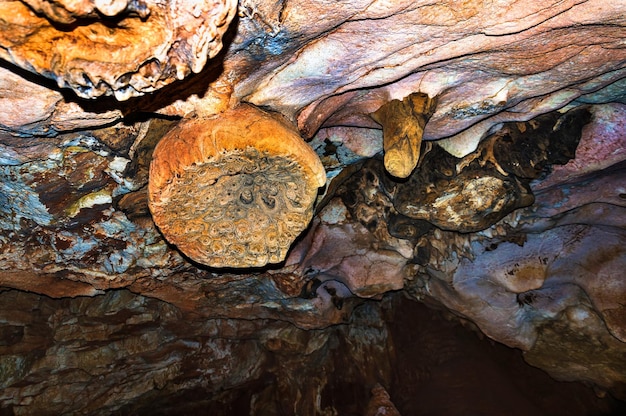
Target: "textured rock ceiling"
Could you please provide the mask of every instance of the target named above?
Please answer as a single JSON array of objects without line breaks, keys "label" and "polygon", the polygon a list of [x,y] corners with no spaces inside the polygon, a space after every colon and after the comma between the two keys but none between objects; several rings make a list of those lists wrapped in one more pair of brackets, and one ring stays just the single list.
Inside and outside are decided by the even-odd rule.
[{"label": "textured rock ceiling", "polygon": [[[626,3],[601,0],[541,1],[277,1],[57,2],[0,0],[0,409],[15,414],[154,412],[151,402],[164,414],[185,414],[185,408],[170,409],[158,395],[209,408],[244,414],[377,414],[377,408],[410,415],[431,407],[427,384],[450,387],[446,365],[462,356],[460,345],[436,338],[433,326],[413,332],[410,318],[432,314],[401,297],[438,308],[477,333],[522,351],[524,359],[559,380],[588,382],[605,401],[578,392],[558,406],[568,414],[607,413],[626,396]],[[555,414],[554,408],[522,398],[540,393],[497,381],[492,386],[522,414]],[[481,407],[479,398],[472,407],[449,409],[443,414],[512,410]],[[498,373],[487,365],[478,371]]]}]

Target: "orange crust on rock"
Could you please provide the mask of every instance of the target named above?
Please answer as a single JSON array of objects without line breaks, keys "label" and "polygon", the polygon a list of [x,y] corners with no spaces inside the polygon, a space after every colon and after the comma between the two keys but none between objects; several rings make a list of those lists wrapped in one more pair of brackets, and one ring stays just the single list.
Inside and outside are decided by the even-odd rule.
[{"label": "orange crust on rock", "polygon": [[248,147],[254,147],[259,151],[292,159],[309,171],[312,187],[319,188],[325,184],[326,176],[324,168],[316,153],[307,145],[293,128],[270,114],[247,104],[241,104],[235,108],[209,118],[195,118],[182,121],[160,141],[155,149],[150,168],[149,192],[152,199],[168,182],[176,174],[182,174],[185,168],[195,163],[203,163],[225,151],[244,150]]},{"label": "orange crust on rock", "polygon": [[259,267],[284,260],[290,246],[311,220],[318,188],[324,185],[326,178],[323,166],[317,155],[288,124],[267,113],[249,105],[241,105],[216,116],[184,120],[165,136],[155,149],[150,169],[149,192],[149,206],[155,222],[167,240],[194,261],[213,267]]}]

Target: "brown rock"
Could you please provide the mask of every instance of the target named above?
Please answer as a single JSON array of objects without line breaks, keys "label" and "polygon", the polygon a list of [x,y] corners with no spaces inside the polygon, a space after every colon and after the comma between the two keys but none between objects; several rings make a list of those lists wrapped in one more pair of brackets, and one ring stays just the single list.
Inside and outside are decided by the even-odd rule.
[{"label": "brown rock", "polygon": [[425,156],[423,167],[415,172],[408,181],[393,185],[395,194],[394,205],[399,213],[414,219],[425,220],[443,229],[464,232],[474,232],[487,228],[514,210],[532,204],[534,197],[528,185],[529,181],[539,177],[549,165],[566,163],[575,156],[575,150],[581,135],[582,127],[590,121],[590,112],[584,108],[579,108],[562,115],[557,112],[549,113],[526,123],[507,123],[497,132],[482,142],[477,150],[460,161],[438,149]]},{"label": "brown rock", "polygon": [[[626,398],[623,359],[626,342],[623,271],[625,267],[624,102],[626,3],[597,0],[465,2],[391,1],[240,1],[237,24],[228,35],[228,48],[199,75],[161,87],[202,67],[227,24],[210,33],[210,10],[194,9],[196,2],[30,0],[0,3],[0,55],[21,67],[59,80],[85,96],[154,94],[119,103],[112,99],[84,100],[10,64],[3,65],[0,89],[0,313],[0,413],[150,414],[182,401],[172,412],[246,414],[364,414],[371,386],[380,381],[403,414],[504,413],[487,410],[496,396],[510,414],[610,414],[581,407],[578,394],[569,394],[564,406],[546,410],[532,399],[546,395],[537,385],[518,402],[524,369],[491,388],[482,381],[501,372],[481,359],[459,364],[470,355],[466,341],[456,346],[447,343],[457,335],[436,338],[441,322],[413,335],[407,330],[424,311],[393,308],[396,333],[404,342],[390,341],[379,309],[390,291],[444,307],[495,340],[524,350],[528,359],[561,379],[583,379]],[[147,171],[154,146],[170,127],[154,124],[155,113],[170,122],[182,115],[181,130],[191,125],[199,138],[223,116],[235,128],[241,122],[220,114],[243,100],[283,114],[308,137],[332,180],[311,227],[296,241],[285,264],[250,270],[214,270],[191,261],[165,242],[148,214]],[[402,101],[417,90],[437,99],[437,108],[423,128],[421,162],[407,182],[393,180],[374,156],[383,148],[384,136],[370,114],[392,100]],[[545,169],[556,142],[571,157],[579,125],[551,111],[593,102],[592,125],[585,128],[575,160],[563,169]],[[443,231],[425,220],[398,213],[402,201],[422,209],[442,228],[479,232]],[[165,159],[186,161],[194,145],[172,149]],[[528,194],[532,188],[537,200],[531,207],[506,213]],[[273,236],[255,223],[248,230],[264,240]],[[232,17],[234,1],[214,11]],[[459,366],[470,370],[461,377],[452,374]],[[78,298],[53,299],[27,292]],[[387,360],[397,357],[399,365],[392,370]],[[436,138],[452,156],[432,144]],[[350,339],[334,336],[341,331],[352,334]],[[330,366],[325,353],[339,358]],[[425,357],[424,363],[412,368],[415,359]],[[222,235],[232,236],[227,222]]]},{"label": "brown rock", "polygon": [[439,148],[427,154],[421,168],[415,172],[407,182],[395,184],[394,206],[400,214],[413,219],[426,221],[442,229],[464,232],[473,232],[489,227],[513,210],[531,204],[533,197],[527,186],[515,178],[501,175],[494,169],[490,172],[486,169],[480,169],[480,173],[474,169],[464,169],[458,174],[454,173],[454,159]]},{"label": "brown rock", "polygon": [[151,211],[155,221],[168,240],[193,260],[214,267],[257,267],[282,261],[295,238],[309,225],[318,188],[324,185],[326,179],[324,169],[318,157],[289,126],[267,113],[245,104],[211,118],[197,118],[183,121],[160,142],[154,152],[150,171],[149,194]]},{"label": "brown rock", "polygon": [[101,15],[112,17],[122,14],[134,13],[142,18],[146,18],[150,12],[147,4],[143,1],[113,0],[92,0],[74,1],[62,0],[58,1],[40,0],[24,0],[33,10],[58,23],[67,24],[74,23],[77,19],[90,17],[97,18]]},{"label": "brown rock", "polygon": [[368,404],[366,412],[366,416],[400,416],[400,414],[394,405],[391,401],[389,395],[382,385],[378,384],[371,390],[372,396]]},{"label": "brown rock", "polygon": [[232,0],[207,0],[200,3],[177,0],[165,2],[90,1],[61,3],[33,0],[28,4],[46,16],[37,15],[26,5],[17,1],[0,3],[0,57],[26,69],[55,79],[60,87],[69,87],[81,97],[91,98],[103,95],[114,95],[119,101],[145,94],[202,69],[208,59],[216,55],[222,47],[222,37],[235,13],[237,2]]},{"label": "brown rock", "polygon": [[383,126],[383,142],[385,167],[389,173],[398,178],[407,178],[418,164],[423,133],[428,120],[435,110],[436,106],[436,99],[432,99],[423,93],[413,93],[401,100],[393,100],[387,103],[372,114],[372,118]]}]

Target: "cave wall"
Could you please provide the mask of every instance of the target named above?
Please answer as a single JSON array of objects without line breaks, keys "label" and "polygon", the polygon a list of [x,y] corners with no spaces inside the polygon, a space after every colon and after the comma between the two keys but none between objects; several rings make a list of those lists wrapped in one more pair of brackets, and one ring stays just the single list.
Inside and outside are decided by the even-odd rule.
[{"label": "cave wall", "polygon": [[[323,410],[315,398],[332,393],[332,360],[369,360],[345,378],[359,386],[353,400],[363,406],[376,382],[400,405],[389,356],[397,353],[377,303],[392,291],[446,310],[492,339],[522,351],[525,360],[560,380],[584,381],[619,398],[626,399],[624,245],[626,102],[624,98],[626,6],[600,1],[465,3],[391,2],[281,2],[205,2],[196,10],[185,2],[121,2],[106,13],[86,1],[78,11],[62,3],[5,1],[0,18],[0,271],[3,353],[2,407],[17,413],[43,408],[58,396],[53,412],[128,410],[154,399],[154,389],[179,397],[209,392],[211,402],[232,406],[247,382],[256,393],[244,401],[285,407],[298,396],[301,408]],[[262,267],[224,268],[201,264],[173,244],[153,221],[148,185],[155,146],[169,135],[185,136],[185,126],[238,123],[225,115],[244,102],[302,136],[323,164],[327,183],[318,194],[310,225],[294,241],[282,262]],[[417,166],[405,180],[392,176],[383,158],[389,138],[384,131],[393,124],[412,127],[406,158],[411,151]],[[433,110],[390,119],[372,115],[386,104],[404,102],[418,93],[432,100]],[[327,391],[293,391],[303,386],[287,375],[296,367],[327,384]],[[323,375],[297,365],[299,354],[308,354],[328,372]],[[131,373],[128,389],[111,387],[121,374]],[[355,343],[342,359],[331,343]],[[41,45],[59,38],[48,57],[42,58]],[[351,330],[364,339],[377,338],[375,345],[350,339]],[[355,323],[364,309],[373,328]],[[76,404],[73,391],[89,396],[89,404]],[[187,157],[174,149],[171,164]],[[163,347],[142,350],[143,340]],[[274,377],[282,382],[276,390],[267,386]],[[341,406],[341,396],[327,406]],[[123,48],[141,38],[134,48]]]},{"label": "cave wall", "polygon": [[[388,296],[381,302],[368,301],[356,310],[349,323],[322,330],[304,330],[276,320],[190,319],[169,303],[121,289],[93,297],[56,300],[39,295],[12,290],[1,293],[2,305],[0,315],[11,323],[2,327],[1,361],[3,414],[94,414],[217,415],[236,414],[363,415],[384,405],[396,414],[465,414],[469,413],[527,415],[531,414],[566,415],[610,414],[625,407],[610,396],[601,399],[583,383],[559,384],[540,370],[526,366],[519,352],[489,341],[476,330],[467,328],[451,315],[425,307],[399,294]],[[387,386],[387,402],[376,401],[375,385]]]}]

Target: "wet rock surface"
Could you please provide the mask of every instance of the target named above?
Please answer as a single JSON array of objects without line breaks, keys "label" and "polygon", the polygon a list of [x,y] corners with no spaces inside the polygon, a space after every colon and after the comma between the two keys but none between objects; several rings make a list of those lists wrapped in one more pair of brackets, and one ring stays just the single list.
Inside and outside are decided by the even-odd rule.
[{"label": "wet rock surface", "polygon": [[[28,10],[23,13],[2,13],[0,97],[0,409],[6,414],[195,414],[363,414],[395,409],[401,414],[605,414],[622,411],[626,393],[625,249],[626,229],[624,62],[625,6],[601,1],[528,2],[491,3],[359,2],[240,2],[237,18],[231,8],[220,9],[233,21],[203,33],[205,9],[175,8],[162,15],[164,3],[142,16],[139,2],[84,2],[74,11],[67,2],[5,2],[2,10]],[[307,219],[281,262],[270,266],[230,269],[197,264],[164,237],[149,209],[150,164],[159,141],[190,121],[222,117],[243,102],[255,105],[298,132],[322,163],[328,179]],[[101,46],[103,33],[127,43],[130,32],[154,42],[175,26],[164,50],[147,46],[136,59],[122,52],[109,64],[90,64],[90,79],[63,71],[76,63],[66,50],[54,49],[61,60],[43,61],[22,42],[52,31],[68,19],[76,19],[62,35],[76,36],[96,26],[93,37],[81,38],[79,52]],[[395,120],[400,145],[388,153],[390,139],[371,115],[390,103],[426,96],[436,98],[436,105]],[[390,174],[384,158],[390,154],[411,168],[405,180]],[[561,384],[521,364],[520,357],[559,380],[584,382],[588,385]],[[477,334],[516,349],[515,353],[499,345],[474,345]],[[191,168],[189,190],[207,188]],[[442,321],[418,302],[443,310],[449,321]],[[173,148],[167,156],[175,164],[187,156]],[[170,24],[175,16],[189,18],[188,24]],[[249,139],[253,149],[270,136]],[[25,19],[20,31],[12,31],[18,17]],[[91,101],[76,96],[113,95]],[[161,73],[153,72],[157,51]],[[467,336],[460,323],[476,332]],[[90,52],[92,59],[109,56]]]}]

